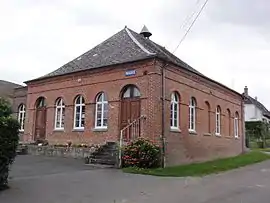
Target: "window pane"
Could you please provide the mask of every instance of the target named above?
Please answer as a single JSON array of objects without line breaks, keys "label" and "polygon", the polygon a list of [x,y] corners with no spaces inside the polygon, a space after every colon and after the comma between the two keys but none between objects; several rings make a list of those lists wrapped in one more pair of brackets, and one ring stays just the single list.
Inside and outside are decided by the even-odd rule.
[{"label": "window pane", "polygon": [[138,89],[138,88],[134,87],[134,95],[132,96],[137,97],[141,96],[140,95],[140,93]]},{"label": "window pane", "polygon": [[97,99],[97,102],[102,102],[102,94],[100,94]]},{"label": "window pane", "polygon": [[130,93],[131,91],[130,90],[130,86],[129,89],[128,87],[124,93],[123,97],[126,98],[130,98],[131,97]]},{"label": "window pane", "polygon": [[104,103],[104,111],[108,111],[108,105],[109,107],[108,103]]},{"label": "window pane", "polygon": [[174,123],[174,127],[175,127],[179,126],[177,124],[177,120],[175,116]]},{"label": "window pane", "polygon": [[97,104],[97,111],[102,111],[102,104]]},{"label": "window pane", "polygon": [[103,119],[103,126],[107,126],[108,124],[108,119]]},{"label": "window pane", "polygon": [[101,119],[97,119],[97,126],[99,126],[100,128],[101,124]]},{"label": "window pane", "polygon": [[64,123],[65,115],[65,108],[63,108],[62,111],[62,118],[61,127],[64,127]]},{"label": "window pane", "polygon": [[103,116],[104,120],[106,118],[108,118],[108,111],[104,111]]}]

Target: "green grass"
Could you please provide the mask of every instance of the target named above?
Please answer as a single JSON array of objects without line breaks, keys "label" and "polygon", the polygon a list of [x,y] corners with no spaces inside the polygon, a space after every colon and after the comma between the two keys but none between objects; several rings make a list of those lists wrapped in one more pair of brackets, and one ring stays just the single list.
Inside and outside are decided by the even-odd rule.
[{"label": "green grass", "polygon": [[124,168],[123,171],[127,173],[132,173],[159,176],[181,177],[188,176],[201,176],[214,173],[217,173],[237,168],[256,163],[266,160],[270,159],[270,155],[264,153],[259,151],[251,151],[251,152],[234,157],[228,158],[219,159],[211,161],[200,163],[196,163],[185,165],[176,166],[164,168],[152,169],[127,168]]}]

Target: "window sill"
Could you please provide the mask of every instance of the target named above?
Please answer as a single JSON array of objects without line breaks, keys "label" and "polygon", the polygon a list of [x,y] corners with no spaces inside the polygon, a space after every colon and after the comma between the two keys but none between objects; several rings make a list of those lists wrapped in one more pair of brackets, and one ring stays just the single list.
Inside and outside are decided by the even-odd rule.
[{"label": "window sill", "polygon": [[108,128],[93,128],[92,131],[97,132],[104,132],[108,131]]},{"label": "window sill", "polygon": [[234,136],[235,139],[238,140],[240,139],[240,136],[236,137]]},{"label": "window sill", "polygon": [[64,129],[55,129],[52,131],[57,132],[64,132]]},{"label": "window sill", "polygon": [[171,132],[179,132],[180,134],[181,130],[178,128],[172,128],[171,126],[170,131]]},{"label": "window sill", "polygon": [[197,135],[197,132],[194,130],[189,130],[189,134]]},{"label": "window sill", "polygon": [[24,130],[19,130],[20,133],[24,133]]},{"label": "window sill", "polygon": [[213,134],[209,133],[205,133],[202,135],[207,136],[211,136]]},{"label": "window sill", "polygon": [[71,131],[73,132],[83,132],[84,130],[84,128],[76,128]]},{"label": "window sill", "polygon": [[215,136],[221,138],[221,134],[215,134]]}]

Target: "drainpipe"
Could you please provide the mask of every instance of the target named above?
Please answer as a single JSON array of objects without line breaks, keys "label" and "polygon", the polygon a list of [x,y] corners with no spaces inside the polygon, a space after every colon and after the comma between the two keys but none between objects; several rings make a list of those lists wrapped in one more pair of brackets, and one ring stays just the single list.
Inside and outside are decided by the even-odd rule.
[{"label": "drainpipe", "polygon": [[161,160],[161,164],[164,169],[166,165],[166,159],[165,152],[166,152],[165,148],[166,144],[165,135],[165,94],[165,68],[167,64],[167,63],[162,66],[161,68],[162,82],[161,86],[162,100],[162,127],[161,138],[162,146],[161,153],[162,155]]},{"label": "drainpipe", "polygon": [[243,103],[244,103],[243,101],[243,97],[242,99],[241,104],[241,108],[242,116],[241,114],[242,122],[242,152],[243,154],[246,150],[246,139],[245,124],[245,111]]}]

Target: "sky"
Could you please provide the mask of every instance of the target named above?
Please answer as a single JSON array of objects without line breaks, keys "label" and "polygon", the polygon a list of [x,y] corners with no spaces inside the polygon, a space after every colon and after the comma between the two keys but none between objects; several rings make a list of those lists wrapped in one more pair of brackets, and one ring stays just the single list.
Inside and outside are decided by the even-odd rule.
[{"label": "sky", "polygon": [[[101,0],[97,1],[87,0],[0,0],[0,80],[6,80],[21,84],[25,81],[42,76],[56,69],[90,49],[124,28],[125,26],[139,33],[145,24],[152,33],[151,39],[173,52],[186,31],[193,18],[186,18],[198,10],[203,4],[205,0],[140,0],[133,1],[121,0]],[[270,109],[270,98],[268,94],[270,87],[269,79],[270,71],[270,0],[209,0],[205,8],[187,36],[174,54],[205,75],[241,93],[243,92],[244,86],[248,86],[250,95],[256,97]]]}]

